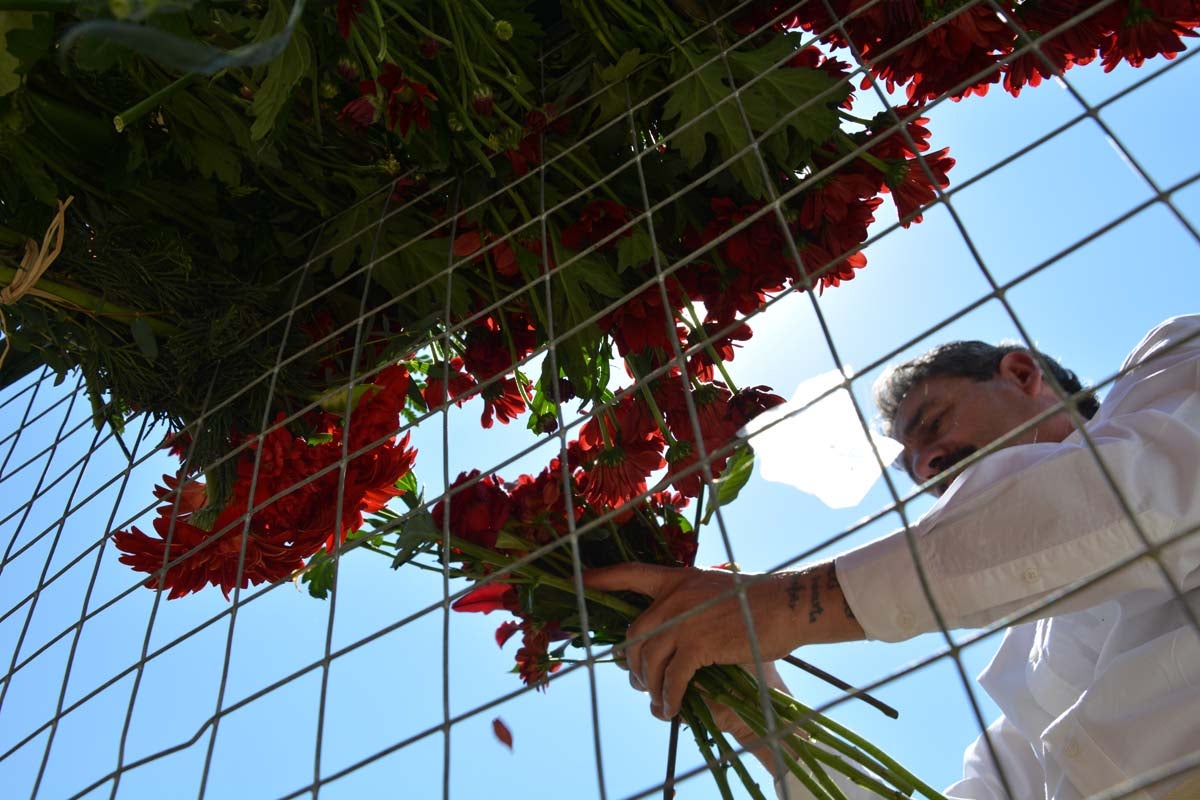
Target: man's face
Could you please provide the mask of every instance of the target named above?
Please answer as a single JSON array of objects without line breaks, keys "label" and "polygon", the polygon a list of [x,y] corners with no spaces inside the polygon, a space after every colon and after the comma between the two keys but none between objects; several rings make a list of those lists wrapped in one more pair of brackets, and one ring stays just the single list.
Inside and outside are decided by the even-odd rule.
[{"label": "man's face", "polygon": [[[916,483],[923,483],[1025,423],[1055,402],[1054,396],[1043,382],[1036,364],[1022,352],[1007,355],[995,377],[986,381],[957,377],[931,378],[916,385],[900,404],[893,421],[893,435],[905,448],[901,457],[906,470]],[[1007,440],[1004,446],[1043,441],[1061,441],[1071,430],[1069,420],[1063,425],[1065,415],[1059,414]],[[953,476],[944,479],[933,490],[940,496],[953,480]]]}]

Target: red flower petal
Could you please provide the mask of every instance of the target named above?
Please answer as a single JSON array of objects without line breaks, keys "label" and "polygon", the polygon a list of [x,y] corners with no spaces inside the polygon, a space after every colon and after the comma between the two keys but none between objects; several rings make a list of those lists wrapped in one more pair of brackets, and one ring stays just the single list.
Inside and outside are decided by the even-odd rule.
[{"label": "red flower petal", "polygon": [[452,604],[452,609],[456,611],[489,613],[495,610],[502,610],[515,607],[517,599],[514,587],[503,583],[493,582],[479,587]]},{"label": "red flower petal", "polygon": [[492,723],[494,736],[511,751],[513,748],[513,737],[511,732],[504,722],[497,716]]},{"label": "red flower petal", "polygon": [[454,241],[452,250],[454,255],[460,258],[471,254],[479,250],[482,245],[480,234],[477,230],[472,230],[464,233],[457,237]]},{"label": "red flower petal", "polygon": [[502,623],[496,630],[495,636],[498,647],[502,648],[506,643],[516,632],[520,630],[520,625],[515,621],[509,620]]}]

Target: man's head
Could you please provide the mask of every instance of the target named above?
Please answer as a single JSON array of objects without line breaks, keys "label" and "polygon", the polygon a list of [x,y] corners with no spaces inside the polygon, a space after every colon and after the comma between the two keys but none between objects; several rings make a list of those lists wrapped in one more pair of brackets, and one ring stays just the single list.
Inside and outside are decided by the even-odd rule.
[{"label": "man's head", "polygon": [[[885,433],[901,442],[905,449],[901,457],[905,470],[918,483],[926,481],[1059,403],[1047,372],[1069,396],[1082,388],[1076,375],[1048,357],[1014,344],[991,345],[980,341],[958,341],[942,345],[917,359],[889,368],[874,386],[875,398],[883,420]],[[1062,410],[1006,441],[1005,445],[1064,440],[1074,429],[1068,414]],[[1098,401],[1090,393],[1075,402],[1081,416],[1091,418],[1098,409]],[[951,483],[948,479],[937,487],[938,495]]]}]

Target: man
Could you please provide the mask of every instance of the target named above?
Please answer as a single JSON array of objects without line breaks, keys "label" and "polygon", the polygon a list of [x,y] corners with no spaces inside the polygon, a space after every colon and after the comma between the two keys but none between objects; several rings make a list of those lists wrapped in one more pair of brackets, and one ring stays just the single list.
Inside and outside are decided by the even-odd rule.
[{"label": "man", "polygon": [[[1085,399],[1074,417],[1057,393],[1074,378],[1054,364],[1048,377],[1038,356],[1020,348],[994,349],[979,343],[953,345],[891,371],[876,388],[886,428],[904,445],[903,462],[911,477],[942,495],[936,505],[911,527],[825,562],[747,581],[746,596],[761,657],[774,660],[805,644],[868,639],[898,641],[945,627],[981,627],[1030,608],[1035,619],[1008,629],[996,656],[979,679],[1004,713],[964,755],[964,778],[946,791],[957,798],[1077,800],[1147,776],[1151,771],[1200,753],[1200,531],[1200,315],[1170,319],[1151,332],[1129,356],[1100,409]],[[587,573],[588,587],[641,592],[655,601],[630,628],[626,657],[634,684],[650,692],[652,713],[671,719],[696,668],[713,663],[749,663],[754,660],[740,604],[733,596],[660,631],[656,629],[678,614],[733,591],[734,577],[722,571],[626,565]],[[1190,769],[1133,793],[1142,800],[1200,799],[1199,770]],[[790,798],[808,796],[794,779],[787,785]],[[1147,539],[1158,557],[1147,556]]]}]

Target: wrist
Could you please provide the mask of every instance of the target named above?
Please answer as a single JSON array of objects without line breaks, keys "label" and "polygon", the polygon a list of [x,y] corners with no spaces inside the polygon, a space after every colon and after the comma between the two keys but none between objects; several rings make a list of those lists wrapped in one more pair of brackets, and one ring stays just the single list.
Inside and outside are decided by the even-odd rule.
[{"label": "wrist", "polygon": [[866,634],[846,599],[839,582],[834,562],[830,560],[793,571],[779,573],[774,602],[778,604],[786,623],[791,644],[788,653],[801,645],[863,640]]}]

